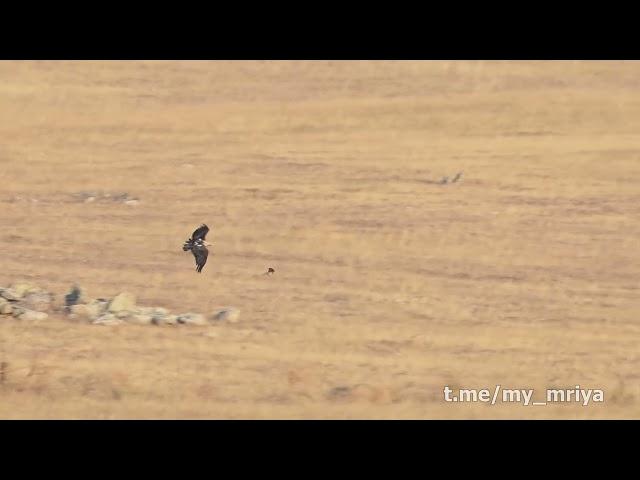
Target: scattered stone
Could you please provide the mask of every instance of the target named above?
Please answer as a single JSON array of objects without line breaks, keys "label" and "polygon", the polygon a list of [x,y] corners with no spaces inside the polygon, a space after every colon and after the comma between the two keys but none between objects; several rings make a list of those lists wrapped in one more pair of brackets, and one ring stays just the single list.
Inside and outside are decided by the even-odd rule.
[{"label": "scattered stone", "polygon": [[177,321],[178,317],[177,315],[168,315],[164,316],[153,316],[152,320],[152,324],[157,325],[175,325],[179,322]]},{"label": "scattered stone", "polygon": [[110,202],[123,203],[127,204],[127,202],[139,202],[139,199],[132,197],[127,193],[96,192],[78,192],[71,195],[78,201],[86,203],[100,202],[103,203]]},{"label": "scattered stone", "polygon": [[230,308],[226,308],[219,311],[215,313],[211,317],[213,321],[219,321],[217,322],[225,321],[231,323],[237,323],[239,319],[239,310],[235,308],[231,307]]},{"label": "scattered stone", "polygon": [[140,202],[140,201],[136,199],[132,199],[130,200],[126,200],[124,203],[127,205],[134,206],[139,204]]},{"label": "scattered stone", "polygon": [[131,313],[140,314],[151,315],[154,309],[153,307],[149,307],[137,306],[133,312]]},{"label": "scattered stone", "polygon": [[28,309],[37,311],[42,312],[46,312],[50,310],[53,299],[53,297],[50,293],[42,291],[37,292],[27,293],[20,302],[21,305]]},{"label": "scattered stone", "polygon": [[[101,325],[117,325],[125,323],[144,325],[209,325],[212,321],[234,323],[238,321],[240,311],[232,306],[218,310],[209,316],[191,312],[176,315],[170,314],[168,309],[160,307],[136,307],[136,296],[127,292],[122,292],[110,299],[90,299],[79,285],[75,284],[64,297],[64,310],[70,319]],[[54,295],[28,282],[21,281],[13,283],[9,288],[0,288],[0,315],[11,315],[16,318],[28,321],[47,320],[49,310],[60,311],[58,307],[54,307]],[[215,339],[218,335],[219,331],[213,331],[206,335]],[[112,198],[127,200],[126,194]]]},{"label": "scattered stone", "polygon": [[81,200],[85,201],[85,202],[90,199],[94,199],[89,201],[91,201],[95,200],[99,195],[99,193],[95,192],[80,192],[73,195],[77,197]]},{"label": "scattered stone", "polygon": [[16,282],[10,286],[10,290],[14,292],[18,297],[18,298],[22,298],[26,293],[37,292],[42,291],[38,287],[32,284],[25,282]]},{"label": "scattered stone", "polygon": [[3,289],[2,293],[1,294],[4,299],[11,301],[16,301],[20,299],[21,298],[16,292],[9,288],[10,289]]},{"label": "scattered stone", "polygon": [[[152,323],[157,324],[166,323],[166,320],[169,315],[169,311],[167,309],[159,307],[155,307],[157,308],[153,308],[151,313],[152,319]],[[177,321],[178,320],[174,319],[174,324],[176,320]]]},{"label": "scattered stone", "polygon": [[122,292],[114,297],[109,304],[108,309],[109,312],[134,311],[135,307],[136,297],[128,292]]},{"label": "scattered stone", "polygon": [[200,325],[206,325],[207,323],[205,316],[201,314],[193,313],[186,313],[184,314],[178,315],[177,319],[177,323],[181,324]]},{"label": "scattered stone", "polygon": [[150,316],[151,317],[157,317],[161,318],[169,314],[169,312],[167,309],[159,307],[137,307],[135,311],[132,313]]},{"label": "scattered stone", "polygon": [[129,323],[141,325],[148,325],[152,323],[153,317],[149,315],[137,313],[133,314],[127,318],[127,322]]},{"label": "scattered stone", "polygon": [[85,304],[74,304],[69,306],[69,310],[70,314],[75,315],[79,317],[83,317],[90,318],[91,316],[89,309],[89,306]]},{"label": "scattered stone", "polygon": [[91,305],[95,305],[99,310],[99,311],[103,313],[106,312],[109,304],[109,300],[100,298],[98,299],[89,301],[88,304]]},{"label": "scattered stone", "polygon": [[103,325],[107,326],[114,325],[119,325],[123,323],[124,323],[124,321],[115,317],[113,314],[106,313],[97,319],[92,322],[92,324],[97,325]]},{"label": "scattered stone", "polygon": [[91,321],[96,319],[103,313],[103,309],[101,308],[100,304],[96,303],[89,304],[78,304],[70,306],[70,311],[73,318],[77,318],[81,320]]},{"label": "scattered stone", "polygon": [[21,320],[28,321],[35,321],[46,320],[48,317],[47,313],[34,311],[27,309],[20,309],[17,318]]}]

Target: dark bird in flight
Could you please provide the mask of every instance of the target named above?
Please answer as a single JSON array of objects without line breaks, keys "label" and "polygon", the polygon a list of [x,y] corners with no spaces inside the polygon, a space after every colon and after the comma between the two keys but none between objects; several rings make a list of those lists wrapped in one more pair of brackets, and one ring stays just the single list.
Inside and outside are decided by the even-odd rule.
[{"label": "dark bird in flight", "polygon": [[206,247],[213,245],[205,241],[206,236],[209,231],[209,227],[203,223],[196,229],[188,240],[184,242],[183,251],[191,251],[195,258],[196,270],[199,274],[206,263],[209,251]]}]

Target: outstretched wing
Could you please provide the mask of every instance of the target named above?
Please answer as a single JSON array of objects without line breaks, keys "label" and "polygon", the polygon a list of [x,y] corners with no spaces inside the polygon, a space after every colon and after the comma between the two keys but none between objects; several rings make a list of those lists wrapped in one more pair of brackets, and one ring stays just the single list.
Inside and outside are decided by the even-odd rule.
[{"label": "outstretched wing", "polygon": [[193,233],[191,237],[193,241],[199,240],[205,240],[206,235],[209,231],[209,227],[207,225],[203,224],[201,226],[196,229]]},{"label": "outstretched wing", "polygon": [[196,246],[192,248],[192,252],[195,258],[196,266],[196,272],[200,272],[206,263],[208,255],[208,249],[204,246]]}]

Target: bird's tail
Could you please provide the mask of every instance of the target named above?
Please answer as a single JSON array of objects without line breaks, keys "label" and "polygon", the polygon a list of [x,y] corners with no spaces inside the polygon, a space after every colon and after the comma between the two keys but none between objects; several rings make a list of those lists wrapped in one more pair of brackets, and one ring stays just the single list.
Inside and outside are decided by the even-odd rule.
[{"label": "bird's tail", "polygon": [[185,252],[192,249],[193,243],[191,239],[184,242],[183,247],[182,247]]}]

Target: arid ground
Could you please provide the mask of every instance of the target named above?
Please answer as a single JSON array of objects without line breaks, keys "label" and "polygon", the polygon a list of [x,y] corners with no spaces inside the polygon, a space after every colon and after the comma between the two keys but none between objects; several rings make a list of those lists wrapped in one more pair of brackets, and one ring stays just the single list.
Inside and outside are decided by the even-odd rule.
[{"label": "arid ground", "polygon": [[[58,302],[76,281],[95,298],[131,291],[141,305],[162,306],[174,312],[207,312],[228,305],[241,310],[239,323],[208,326],[100,326],[73,322],[59,313],[35,323],[0,315],[0,359],[8,366],[0,390],[0,418],[295,419],[640,418],[640,62],[327,62],[53,62],[1,62],[0,70],[0,287],[24,279],[57,293]],[[543,400],[547,388],[604,390],[604,402],[533,405],[444,402],[443,387],[493,389],[498,384],[505,388],[535,389],[534,400]],[[201,275],[181,244],[203,221],[211,227],[212,254]],[[81,192],[126,193],[139,204],[82,200]],[[464,173],[457,183],[439,184],[441,177]],[[269,266],[277,271],[272,277],[262,275]]]}]

